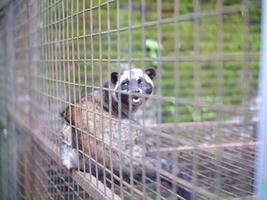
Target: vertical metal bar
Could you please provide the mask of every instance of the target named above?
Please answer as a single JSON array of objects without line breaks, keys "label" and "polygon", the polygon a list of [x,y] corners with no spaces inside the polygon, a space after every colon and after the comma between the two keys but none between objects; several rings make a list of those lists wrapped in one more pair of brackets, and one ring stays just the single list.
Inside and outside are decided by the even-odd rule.
[{"label": "vertical metal bar", "polygon": [[[82,24],[83,36],[83,50],[84,56],[83,54],[84,63],[83,61],[84,69],[84,77],[85,93],[86,98],[88,94],[87,92],[88,88],[87,87],[87,55],[86,38],[86,22],[85,7],[85,0],[83,0],[83,7],[82,20],[83,26]],[[83,162],[83,167],[85,170],[86,162],[85,164],[85,153],[82,154]],[[86,116],[86,122],[88,123],[88,113]],[[87,156],[90,156],[90,152],[89,155],[86,155]],[[89,125],[87,124],[86,124],[87,127]],[[90,163],[87,164],[90,166]],[[84,153],[84,148],[83,151]]]},{"label": "vertical metal bar", "polygon": [[[194,0],[193,4],[195,17],[194,20],[194,54],[197,58],[200,54],[200,23],[199,16],[200,4],[200,0]],[[195,62],[194,65],[194,100],[199,101],[201,91],[200,80],[200,70],[201,70],[199,62]],[[196,111],[199,112],[199,111],[200,110]]]},{"label": "vertical metal bar", "polygon": [[[156,199],[159,200],[161,199],[160,191],[161,183],[160,175],[159,170],[161,170],[161,164],[160,151],[159,153],[161,143],[160,136],[160,131],[161,130],[157,129],[156,138],[156,147],[157,151],[156,158]],[[159,97],[157,101],[158,110],[157,111],[157,123],[162,123],[162,107],[163,101],[160,97],[161,97],[162,97],[162,63],[160,62],[158,62],[157,69],[157,75],[158,73],[157,80],[157,94]],[[162,12],[162,2],[161,0],[157,0],[157,24],[156,26],[157,34],[156,34],[158,46],[162,44],[162,32],[161,28]],[[161,53],[159,48],[158,51],[158,58],[161,58]]]},{"label": "vertical metal bar", "polygon": [[[145,42],[145,28],[144,26],[146,14],[146,2],[145,0],[141,0],[141,49],[142,51],[141,64],[143,71],[145,70],[144,68],[145,64],[144,61],[146,54],[145,49],[146,51]],[[147,199],[147,192],[146,179],[145,160],[145,156],[146,148],[145,143],[143,143],[142,147],[143,151],[142,160],[142,182],[143,188],[142,187],[143,197],[144,200]],[[145,130],[145,108],[143,105],[142,110],[142,129]],[[144,141],[145,141],[145,134],[143,134],[142,139]],[[143,96],[140,98],[144,98]]]},{"label": "vertical metal bar", "polygon": [[[120,26],[120,9],[121,3],[120,5],[120,0],[117,0],[116,3],[116,24],[117,48],[117,64],[121,66],[120,60],[121,58],[121,45]],[[119,120],[118,127],[119,134],[118,132],[119,138],[119,174],[119,178],[121,178],[120,183],[120,189],[119,187],[120,192],[120,196],[123,200],[124,198],[123,182],[122,165],[122,150],[121,146],[122,142],[121,137],[121,123]],[[121,119],[122,117],[122,112],[121,99],[121,95],[120,95],[119,96],[118,102],[118,118]],[[120,93],[121,91],[121,89],[119,86],[119,95]],[[120,74],[121,69],[120,67],[119,72]]]},{"label": "vertical metal bar", "polygon": [[81,65],[79,59],[80,61],[80,45],[79,40],[80,36],[79,23],[79,2],[81,1],[77,0],[76,1],[76,24],[77,22],[76,27],[76,47],[77,55],[76,60],[77,58],[77,65],[76,63],[78,70],[78,99],[81,99],[81,89],[82,91],[81,84]]},{"label": "vertical metal bar", "polygon": [[[53,12],[55,13],[54,18],[55,27],[54,30],[55,34],[55,38],[54,39],[55,43],[54,47],[55,51],[54,57],[55,61],[55,72],[55,90],[54,97],[58,98],[59,99],[60,97],[60,83],[61,63],[59,62],[60,58],[60,29],[60,24],[58,21],[58,20],[60,16],[59,9],[59,5],[56,0],[55,1],[54,6],[54,10]],[[54,117],[54,121],[55,127],[52,129],[55,139],[54,143],[59,144],[59,135],[53,130],[60,130],[58,127],[60,123],[59,124],[59,119],[57,113],[60,112],[60,100],[58,100],[53,99],[53,110],[52,110]]]},{"label": "vertical metal bar", "polygon": [[259,112],[258,133],[258,139],[259,143],[258,148],[258,155],[256,169],[257,169],[256,178],[256,199],[260,200],[267,199],[267,142],[267,134],[266,136],[267,130],[267,94],[266,90],[267,86],[267,56],[266,58],[267,52],[267,1],[263,0],[262,3],[261,30],[261,40],[260,63],[260,70],[259,87],[260,107]]},{"label": "vertical metal bar", "polygon": [[[247,0],[243,0],[242,3],[242,14],[243,22],[242,27],[243,33],[242,31],[243,39],[242,47],[243,55],[244,55],[242,61],[242,74],[241,78],[242,86],[242,104],[245,106],[249,104],[250,94],[250,86],[251,82],[250,77],[249,60],[247,54],[248,56],[249,50],[249,46],[250,48],[249,41],[249,23],[250,25],[249,18],[249,1]],[[243,116],[246,118],[247,118],[247,116]]]},{"label": "vertical metal bar", "polygon": [[[73,100],[70,101],[74,101],[77,99],[76,94],[77,94],[76,91],[76,69],[75,54],[76,46],[75,48],[74,38],[75,32],[74,27],[75,29],[74,24],[75,19],[74,17],[75,13],[74,9],[75,3],[74,5],[74,0],[71,0],[70,5],[71,9],[70,17],[71,15],[70,21],[71,19],[71,37],[70,35],[71,43],[71,63],[73,84],[72,87],[73,93],[69,95],[71,95],[73,96]],[[76,152],[79,156],[79,153],[78,134],[80,134],[76,128],[78,127],[75,127],[76,146]],[[81,167],[81,164],[79,158],[78,161],[78,171]],[[76,114],[77,113],[73,113],[75,117]],[[76,4],[76,8],[77,10],[77,6]],[[73,112],[76,112],[76,108],[75,111]],[[77,106],[76,104],[75,106]]]},{"label": "vertical metal bar", "polygon": [[7,132],[7,109],[8,95],[7,95],[9,91],[7,85],[5,88],[4,84],[5,82],[8,86],[9,81],[8,76],[8,69],[7,67],[8,59],[6,59],[7,53],[7,43],[5,29],[6,27],[4,21],[6,18],[6,16],[2,16],[1,22],[1,29],[2,27],[1,34],[2,46],[2,50],[1,54],[3,60],[2,61],[2,67],[1,82],[2,86],[1,87],[1,91],[2,105],[1,109],[5,109],[3,114],[4,114],[2,124],[0,124],[1,128],[0,137],[0,199],[6,199],[5,193],[6,193],[5,186],[6,178],[5,180],[5,175],[6,161],[5,163],[6,157],[6,153],[3,153],[7,150],[4,146],[5,144],[5,140]]},{"label": "vertical metal bar", "polygon": [[[101,4],[101,0],[98,0],[98,23],[99,39],[98,37],[99,56],[98,61],[100,72],[99,70],[100,82],[99,88],[100,86],[100,88],[102,96],[104,92],[103,87],[103,71],[102,58],[103,54],[102,47],[102,34],[103,36],[102,29],[102,19]],[[105,143],[104,127],[104,120],[108,120],[104,118],[104,114],[103,105],[104,105],[103,98],[101,98],[100,103],[101,107],[100,114],[99,112],[101,119],[101,130],[102,136],[101,134],[102,146],[102,157],[106,157]],[[106,180],[106,159],[103,159],[103,162],[101,166],[103,171],[103,177],[104,181],[103,181],[105,186],[107,185]],[[104,189],[104,193],[106,193],[106,186]],[[98,137],[100,136],[95,136]]]},{"label": "vertical metal bar", "polygon": [[[75,64],[74,68],[78,67],[77,68],[78,78],[78,97],[79,101],[81,98],[81,72],[80,67],[81,67],[79,59],[80,59],[80,53],[79,36],[80,32],[79,27],[79,1],[77,0],[76,1],[75,5],[76,9],[76,27],[76,46],[77,47],[73,46],[75,48],[77,56],[76,57],[77,62]],[[79,133],[75,131],[76,133],[77,148],[79,148],[78,141],[78,135]],[[80,162],[80,159],[78,159],[78,166],[81,167],[82,167],[83,163]],[[79,186],[78,188],[77,186],[78,193],[79,195],[80,190]],[[75,55],[73,55],[74,60],[75,59]],[[76,80],[76,76],[74,73],[75,78]],[[73,53],[75,54],[75,50]],[[77,93],[76,91],[75,89],[75,93]],[[76,101],[76,99],[73,100]],[[79,151],[76,152],[79,153]],[[73,27],[74,28],[75,30],[75,27]],[[83,153],[84,155],[84,150]],[[73,39],[74,41],[74,38]]]},{"label": "vertical metal bar", "polygon": [[[223,8],[224,0],[221,0],[216,2],[216,12],[218,13],[216,16],[217,31],[216,36],[217,37],[216,42],[216,47],[217,55],[220,55],[223,51],[223,17],[222,12],[221,14]],[[223,103],[223,94],[224,90],[223,86],[224,86],[223,62],[219,60],[219,56],[217,56],[216,61],[216,67],[217,65],[216,74],[216,78],[217,82],[216,89],[216,100],[219,99],[219,103]],[[222,149],[217,149],[216,151],[217,163],[215,179],[215,194],[216,192],[219,196],[219,192],[221,191],[221,173],[220,168],[222,159],[223,151]],[[218,113],[217,118],[217,120],[221,120],[222,122],[223,118],[222,113]],[[215,136],[216,137],[220,137],[218,133],[216,131]]]},{"label": "vertical metal bar", "polygon": [[6,141],[7,129],[1,133],[1,142],[0,146],[1,150],[1,193],[1,198],[3,199],[7,199],[7,191],[6,186],[7,188],[6,180],[7,180],[6,176],[7,176],[6,172],[7,164],[7,154],[2,152],[5,152],[7,148],[5,148],[6,146]]},{"label": "vertical metal bar", "polygon": [[3,135],[4,131],[3,133],[4,129],[3,131],[1,126],[0,129],[1,127],[0,132],[1,130],[0,135],[0,199],[1,199],[5,198],[3,196],[3,186],[4,182],[3,173],[3,162],[4,164],[3,155],[5,155],[1,152],[3,152],[3,139],[4,133]]},{"label": "vertical metal bar", "polygon": [[[47,43],[48,39],[48,31],[46,27],[44,26],[48,23],[47,14],[46,7],[46,3],[44,0],[42,3],[42,7],[41,7],[43,12],[42,13],[42,21],[43,25],[42,30],[42,44],[45,43]],[[47,93],[48,89],[47,88],[47,79],[46,81],[47,75],[47,64],[46,62],[42,62],[41,65],[42,69],[40,75],[41,77],[42,75],[42,91],[43,93]],[[42,57],[41,57],[44,61],[48,59],[47,49],[48,49],[47,45],[43,45],[45,46],[42,46]],[[44,103],[43,108],[45,109],[47,106],[47,98],[44,97]],[[46,119],[47,117],[45,113],[43,117],[42,115],[42,120],[43,120],[45,125],[47,125],[46,123]],[[46,131],[44,133],[46,136]]]},{"label": "vertical metal bar", "polygon": [[[50,104],[51,98],[48,97],[51,96],[52,90],[52,83],[51,85],[52,79],[50,79],[50,74],[52,74],[52,71],[51,66],[54,64],[50,62],[45,62],[46,64],[45,69],[46,67],[46,76],[47,80],[45,81],[47,96],[46,100],[47,100],[46,110],[46,114],[47,118],[46,123],[47,128],[46,133],[47,138],[50,138],[50,122],[52,121],[52,117],[49,113],[49,110],[51,103]],[[47,41],[46,41],[48,44],[46,50],[46,61],[48,60],[52,61],[53,53],[53,48],[52,50],[53,44],[54,43],[48,43],[54,38],[52,38],[54,31],[52,30],[52,26],[48,26],[47,29]],[[48,8],[47,12],[46,13],[46,24],[52,23],[51,21],[52,15],[51,8]],[[47,1],[47,7],[49,7],[49,3]]]},{"label": "vertical metal bar", "polygon": [[[64,99],[62,99],[63,90],[63,86],[62,82],[63,80],[62,75],[63,71],[62,58],[62,44],[63,46],[62,38],[63,34],[62,29],[62,23],[64,22],[59,22],[59,20],[62,20],[61,7],[61,3],[58,3],[56,12],[57,10],[58,15],[56,21],[57,19],[58,29],[58,37],[57,54],[59,70],[58,73],[58,98],[60,98],[59,102],[58,100],[57,108],[56,113],[57,111],[57,125],[56,130],[61,130],[62,126],[62,120],[60,115],[58,115],[62,110],[63,107],[62,106]],[[62,139],[59,134],[57,137],[57,140],[58,138],[57,144],[61,144],[61,139]]]},{"label": "vertical metal bar", "polygon": [[[219,0],[221,1],[217,1],[216,5],[216,9],[218,13],[216,17],[217,27],[217,42],[216,40],[217,55],[219,55],[223,52],[223,17],[222,13],[224,0]],[[216,96],[219,97],[221,103],[223,103],[223,88],[224,84],[223,69],[223,65],[222,61],[219,60],[219,56],[218,56],[216,60],[217,68],[216,75],[217,81]]]},{"label": "vertical metal bar", "polygon": [[68,82],[68,78],[67,76],[68,70],[66,66],[66,51],[67,47],[66,40],[66,31],[65,22],[66,24],[65,15],[66,10],[65,7],[65,1],[63,1],[61,2],[62,8],[62,20],[63,18],[62,25],[62,54],[61,58],[63,61],[63,77],[64,97],[65,101],[64,106],[66,108],[68,104],[68,94],[67,96],[68,87],[69,87],[67,83]]},{"label": "vertical metal bar", "polygon": [[[194,0],[193,2],[194,12],[195,16],[193,24],[194,28],[194,53],[196,57],[198,57],[200,53],[200,22],[199,18],[200,4],[200,0]],[[201,90],[200,83],[200,73],[201,71],[200,64],[199,62],[195,62],[193,67],[194,69],[193,75],[194,77],[194,101],[199,101],[200,97]],[[198,160],[198,156],[197,151],[194,150],[193,153],[193,162],[192,160],[193,167],[192,184],[195,186],[197,186],[198,165],[199,161]],[[200,114],[200,108],[196,108],[193,109],[195,113],[195,109],[196,109],[197,115],[198,117]],[[193,195],[196,196],[195,190],[193,190]],[[197,145],[197,144],[194,140],[192,144]],[[197,121],[200,120],[199,118],[197,119],[192,119]]]},{"label": "vertical metal bar", "polygon": [[31,42],[34,38],[31,37],[31,27],[32,29],[30,22],[31,24],[31,17],[33,14],[34,13],[30,13],[30,7],[32,6],[31,3],[32,3],[31,1],[27,1],[26,4],[27,9],[26,7],[27,16],[26,20],[27,25],[27,29],[25,34],[27,35],[27,45],[28,49],[27,54],[28,54],[27,56],[28,62],[26,68],[28,74],[25,73],[27,80],[28,78],[27,83],[28,83],[27,87],[30,99],[29,106],[29,114],[28,118],[31,128],[32,126],[32,119],[31,115],[32,111],[31,101],[32,95],[31,88],[32,82],[31,78],[32,78],[31,74],[32,70],[32,53]]},{"label": "vertical metal bar", "polygon": [[[34,34],[35,34],[36,28],[36,24],[34,20],[36,16],[35,17],[36,10],[33,9],[37,9],[35,0],[31,0],[26,2],[25,3],[26,7],[27,25],[26,36],[27,38],[28,56],[27,58],[28,62],[26,67],[28,74],[25,73],[28,83],[27,87],[30,99],[29,104],[29,119],[28,117],[30,127],[33,128],[33,118],[33,105],[32,107],[33,99],[33,91],[32,93],[33,86],[35,82],[32,79],[35,77],[36,63],[34,63],[34,58],[36,57],[37,53],[36,51],[33,51],[33,47],[35,46],[37,41]],[[26,198],[29,199],[31,198],[33,194],[33,190],[32,185],[33,184],[32,173],[33,167],[29,164],[33,162],[31,155],[31,141],[29,137],[26,137],[24,143],[24,156],[23,154],[24,160],[24,167],[25,165],[24,172],[25,178],[24,182],[25,192]]]},{"label": "vertical metal bar", "polygon": [[[127,29],[128,33],[128,56],[127,61],[128,59],[129,70],[131,70],[132,66],[132,58],[133,54],[132,49],[133,51],[132,36],[132,1],[130,0],[128,0],[127,5],[128,3],[128,25]],[[130,184],[131,186],[130,191],[130,195],[133,196],[133,189],[134,185],[133,174],[133,149],[131,145],[129,148],[129,155],[126,155],[130,157]],[[130,141],[133,141],[133,137],[132,128],[130,121],[129,122],[129,135]],[[129,106],[129,116],[132,116],[132,103],[130,103]],[[130,78],[128,79],[131,79],[132,74],[130,72]],[[131,94],[129,94],[129,98],[131,99]]]},{"label": "vertical metal bar", "polygon": [[[108,77],[110,77],[111,71],[111,61],[110,63],[111,55],[111,35],[110,30],[111,30],[110,11],[110,4],[108,1],[107,6],[107,39],[108,53],[107,57],[108,61],[107,60],[108,70]],[[113,147],[112,134],[111,135],[110,133],[109,139],[110,141],[109,146],[110,144],[109,149],[108,155],[110,158],[110,169],[111,173],[110,180],[109,180],[111,183],[111,189],[113,193],[112,194],[112,199],[114,199],[114,187],[115,187],[114,183],[114,179],[113,177],[114,171],[112,159],[112,150],[111,150]],[[110,85],[110,81],[109,83],[108,89],[109,109],[109,116],[112,116],[112,100],[111,93],[112,93]],[[109,131],[112,133],[112,117],[109,120]]]},{"label": "vertical metal bar", "polygon": [[[7,43],[7,56],[9,61],[6,66],[10,69],[11,80],[10,85],[11,83],[11,99],[12,97],[11,104],[12,112],[15,113],[16,111],[16,71],[14,45],[14,37],[13,33],[14,25],[14,6],[15,5],[11,4],[7,7],[6,14],[6,22],[5,27],[6,33],[7,39],[6,37]],[[11,134],[12,142],[12,161],[10,168],[12,172],[12,176],[7,179],[10,179],[12,184],[7,187],[13,187],[13,191],[16,191],[14,192],[9,194],[13,199],[17,199],[17,162],[16,164],[17,158],[17,136],[16,134],[14,121],[9,119],[10,130],[9,134]]]},{"label": "vertical metal bar", "polygon": [[[91,0],[90,3],[90,43],[91,61],[91,77],[92,93],[96,92],[95,91],[95,73],[94,56],[94,40],[93,36],[94,30],[94,26],[93,9],[93,0]],[[92,99],[92,101],[94,106],[93,107],[93,120],[94,118],[93,127],[94,132],[92,135],[92,140],[93,140],[95,147],[97,146],[96,138],[95,132],[96,134],[96,125],[95,121],[96,113],[95,98],[93,94]],[[98,167],[96,167],[96,177],[98,180]],[[95,154],[95,161],[97,161],[98,160],[98,156],[96,152]],[[97,182],[97,186],[98,188],[98,184]],[[91,137],[91,136],[87,136],[90,137]],[[91,171],[91,166],[90,169]],[[90,154],[89,156],[91,156]]]},{"label": "vertical metal bar", "polygon": [[[179,122],[179,106],[177,101],[179,96],[180,90],[180,68],[179,70],[180,65],[179,61],[176,61],[174,64],[174,123],[178,124]],[[175,23],[174,32],[174,46],[175,56],[179,57],[180,36],[180,32],[179,23]],[[175,166],[178,166],[178,162],[177,155],[174,153],[172,153],[172,158],[173,166],[174,166],[171,173],[175,178],[177,175],[176,169],[177,167]],[[180,0],[175,0],[174,3],[174,14],[175,18],[178,18],[180,15]],[[173,194],[176,194],[176,184],[174,180],[172,180],[172,190]],[[173,139],[172,144],[174,147],[178,146],[177,141]],[[174,134],[176,131],[177,130],[173,130]]]}]

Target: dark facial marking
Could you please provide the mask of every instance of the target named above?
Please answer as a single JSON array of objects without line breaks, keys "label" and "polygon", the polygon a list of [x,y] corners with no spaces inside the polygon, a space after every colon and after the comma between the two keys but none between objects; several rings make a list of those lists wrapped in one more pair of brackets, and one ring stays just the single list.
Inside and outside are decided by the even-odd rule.
[{"label": "dark facial marking", "polygon": [[[119,92],[116,94],[118,99],[120,94],[121,103],[123,104],[130,105],[128,104],[132,101],[131,98],[133,98],[134,94],[136,94],[140,93],[141,86],[140,85],[136,79],[127,80],[129,79],[125,80],[121,83],[120,88],[122,92],[121,95]],[[129,95],[130,94],[132,95]]]},{"label": "dark facial marking", "polygon": [[124,80],[121,84],[121,90],[125,90],[128,91],[130,86],[129,84],[129,80],[127,79],[128,80]]},{"label": "dark facial marking", "polygon": [[[122,105],[126,105],[127,106],[132,105],[134,110],[139,106],[144,103],[147,99],[147,97],[143,98],[140,94],[139,96],[140,93],[149,95],[152,94],[153,90],[153,84],[150,83],[146,81],[146,78],[142,76],[142,73],[138,79],[138,77],[134,77],[131,79],[126,79],[121,82],[115,95],[116,95],[117,99],[120,100]],[[155,70],[151,68],[152,69],[147,69],[145,72],[148,77],[152,80],[155,76],[156,74]],[[112,74],[111,78],[114,84],[118,83],[119,77],[120,75],[117,73],[113,74]],[[122,92],[120,94],[119,90],[120,91]]]},{"label": "dark facial marking", "polygon": [[152,94],[153,88],[151,84],[149,83],[145,83],[143,87],[141,88],[144,90],[145,94]]},{"label": "dark facial marking", "polygon": [[139,85],[140,84],[144,83],[145,79],[144,81],[144,78],[140,77],[137,81]]},{"label": "dark facial marking", "polygon": [[155,69],[151,68],[147,69],[145,71],[147,75],[151,78],[152,81],[155,76],[156,76],[156,72]]},{"label": "dark facial marking", "polygon": [[118,72],[112,72],[111,75],[111,82],[114,84],[116,84],[118,80]]}]

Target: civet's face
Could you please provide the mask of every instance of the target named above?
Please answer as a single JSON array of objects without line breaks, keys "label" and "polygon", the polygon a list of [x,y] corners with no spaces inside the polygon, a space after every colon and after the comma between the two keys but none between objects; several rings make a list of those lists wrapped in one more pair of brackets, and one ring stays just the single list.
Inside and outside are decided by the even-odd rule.
[{"label": "civet's face", "polygon": [[136,68],[131,69],[123,71],[121,74],[114,72],[111,75],[111,80],[114,85],[115,85],[113,95],[112,95],[114,100],[118,102],[120,100],[122,104],[130,105],[135,106],[139,106],[146,101],[147,97],[142,97],[142,94],[148,95],[152,94],[153,90],[153,81],[152,81],[156,74],[155,70],[151,68],[144,71],[140,69]]}]

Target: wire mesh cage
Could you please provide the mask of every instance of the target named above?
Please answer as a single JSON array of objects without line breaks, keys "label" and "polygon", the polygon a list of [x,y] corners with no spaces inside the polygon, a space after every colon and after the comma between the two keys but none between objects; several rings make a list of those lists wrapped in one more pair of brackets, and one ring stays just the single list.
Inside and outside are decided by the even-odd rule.
[{"label": "wire mesh cage", "polygon": [[[257,156],[257,145],[256,130],[258,102],[257,94],[258,90],[261,0],[235,0],[166,0],[142,0],[136,1],[102,0],[15,0],[3,5],[0,16],[0,119],[3,132],[1,136],[1,157],[2,199],[223,199],[238,199],[253,198],[255,194],[255,164]],[[66,165],[64,162],[66,151],[68,158],[76,157]],[[71,163],[74,167],[67,169]]]}]

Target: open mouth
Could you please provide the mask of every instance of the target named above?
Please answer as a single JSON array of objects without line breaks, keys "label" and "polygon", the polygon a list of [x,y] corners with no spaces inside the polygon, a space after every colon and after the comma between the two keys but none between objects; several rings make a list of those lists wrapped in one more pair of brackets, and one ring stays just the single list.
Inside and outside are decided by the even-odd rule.
[{"label": "open mouth", "polygon": [[135,96],[133,96],[132,99],[133,104],[137,105],[141,103],[141,97]]}]

